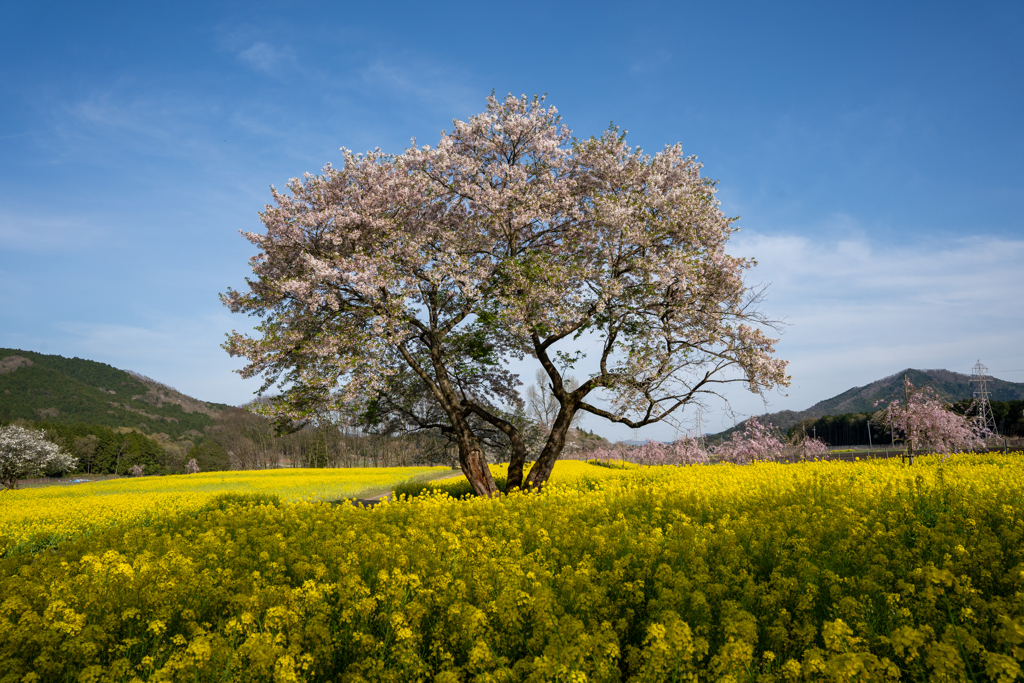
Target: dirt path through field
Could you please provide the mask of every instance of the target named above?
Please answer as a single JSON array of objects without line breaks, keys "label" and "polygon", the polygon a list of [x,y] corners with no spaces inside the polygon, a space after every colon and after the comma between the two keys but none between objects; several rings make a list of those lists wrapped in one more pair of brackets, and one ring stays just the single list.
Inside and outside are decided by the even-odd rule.
[{"label": "dirt path through field", "polygon": [[[381,491],[375,491],[363,492],[362,497],[350,499],[353,504],[367,508],[371,508],[385,499],[391,500],[392,494],[391,489]],[[432,477],[423,481],[437,481],[445,479],[457,477],[462,475],[461,470],[454,470],[440,476]],[[339,504],[344,501],[330,501],[334,504]]]}]

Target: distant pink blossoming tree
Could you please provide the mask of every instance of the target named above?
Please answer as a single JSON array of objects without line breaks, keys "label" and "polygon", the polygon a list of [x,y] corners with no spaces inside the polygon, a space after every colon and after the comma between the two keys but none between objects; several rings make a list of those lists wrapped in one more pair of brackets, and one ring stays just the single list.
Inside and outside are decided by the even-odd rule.
[{"label": "distant pink blossoming tree", "polygon": [[774,460],[781,459],[786,446],[778,437],[777,432],[771,424],[763,425],[755,417],[751,417],[744,424],[743,429],[734,431],[730,438],[714,449],[714,457],[716,461],[740,464],[746,464],[757,461]]},{"label": "distant pink blossoming tree", "polygon": [[669,445],[671,464],[679,465],[710,464],[710,454],[701,441],[693,437],[685,437],[676,441]]},{"label": "distant pink blossoming tree", "polygon": [[938,400],[934,390],[930,387],[915,389],[909,379],[905,378],[905,397],[890,400],[882,413],[882,421],[892,429],[895,438],[902,440],[907,445],[910,455],[917,453],[948,453],[984,447],[984,439],[989,435],[989,431],[980,419],[956,414]]},{"label": "distant pink blossoming tree", "polygon": [[815,460],[824,458],[829,455],[830,451],[829,447],[823,440],[813,437],[806,437],[791,446],[786,453],[799,460]]},{"label": "distant pink blossoming tree", "polygon": [[744,428],[733,433],[732,437],[716,448],[706,449],[697,438],[685,437],[668,444],[652,441],[636,446],[617,444],[603,447],[588,454],[588,458],[609,461],[620,460],[648,466],[709,464],[720,462],[743,464],[759,461],[775,461],[787,458],[802,460],[821,459],[829,454],[829,447],[821,439],[807,438],[798,443],[784,444],[772,425],[762,425],[755,417],[744,423]]},{"label": "distant pink blossoming tree", "polygon": [[[775,341],[763,332],[774,327],[758,308],[759,292],[746,288],[742,275],[755,261],[726,254],[726,244],[736,228],[720,209],[714,182],[700,175],[701,165],[675,144],[651,156],[626,145],[624,132],[612,127],[598,137],[578,141],[542,98],[490,97],[485,112],[454,124],[435,147],[413,145],[402,154],[343,152],[344,166],[289,181],[287,193],[271,189],[275,204],[260,214],[265,231],[244,234],[258,249],[246,291],[230,290],[221,298],[232,311],[260,317],[255,336],[232,332],[224,348],[247,361],[243,377],[263,376],[263,393],[276,395],[256,407],[286,427],[301,425],[325,411],[393,411],[412,429],[437,429],[457,443],[460,465],[478,496],[497,493],[480,438],[481,428],[501,431],[509,446],[508,488],[540,488],[548,479],[579,410],[634,428],[659,422],[737,382],[758,394],[787,383],[786,362],[773,358]],[[538,360],[559,407],[539,453],[531,453],[508,409],[521,406],[518,377],[506,362],[527,355]],[[594,371],[583,377],[575,366],[595,343]],[[523,466],[527,459],[536,460],[524,482]],[[580,380],[577,386],[566,382],[569,370]]]},{"label": "distant pink blossoming tree", "polygon": [[706,464],[710,462],[708,453],[701,445],[698,440],[691,437],[685,437],[668,444],[651,441],[626,451],[621,455],[622,459],[641,465],[652,466]]}]

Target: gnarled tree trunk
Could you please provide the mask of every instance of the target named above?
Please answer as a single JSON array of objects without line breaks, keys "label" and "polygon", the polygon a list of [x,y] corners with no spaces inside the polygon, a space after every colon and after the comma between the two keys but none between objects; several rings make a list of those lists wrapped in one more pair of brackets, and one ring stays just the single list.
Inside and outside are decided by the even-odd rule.
[{"label": "gnarled tree trunk", "polygon": [[484,452],[478,441],[471,434],[464,434],[459,437],[459,458],[462,471],[469,481],[476,495],[492,497],[500,493],[488,466]]}]

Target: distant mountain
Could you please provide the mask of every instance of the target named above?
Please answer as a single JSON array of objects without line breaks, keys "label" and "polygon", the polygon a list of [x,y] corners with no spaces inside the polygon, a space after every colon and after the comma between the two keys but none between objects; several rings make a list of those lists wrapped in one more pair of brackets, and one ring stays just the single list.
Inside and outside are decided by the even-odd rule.
[{"label": "distant mountain", "polygon": [[[836,396],[819,402],[807,409],[799,412],[788,410],[757,416],[759,422],[772,424],[784,431],[806,419],[850,413],[869,413],[879,409],[875,402],[897,397],[902,394],[904,373],[915,387],[931,386],[942,401],[952,402],[972,398],[976,387],[970,383],[971,376],[946,370],[923,370],[907,369],[861,387],[854,387]],[[1024,400],[1024,383],[1009,382],[988,376],[988,389],[990,393],[990,400],[997,401]],[[740,425],[708,437],[713,439],[727,436],[740,427]]]},{"label": "distant mountain", "polygon": [[147,434],[165,434],[173,438],[202,435],[205,427],[213,425],[217,415],[229,406],[197,400],[147,377],[94,361],[43,354],[21,350],[0,348],[0,420],[22,419],[65,424],[83,423],[114,428],[129,427]]}]

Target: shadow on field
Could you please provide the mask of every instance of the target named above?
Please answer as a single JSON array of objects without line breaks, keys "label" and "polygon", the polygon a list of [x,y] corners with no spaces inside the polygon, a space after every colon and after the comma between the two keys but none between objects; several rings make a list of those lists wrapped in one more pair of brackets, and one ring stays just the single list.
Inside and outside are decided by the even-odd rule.
[{"label": "shadow on field", "polygon": [[389,497],[387,494],[376,498],[358,499],[344,499],[328,501],[331,505],[335,506],[344,504],[346,501],[350,502],[357,507],[372,508],[378,504],[383,500]]}]

